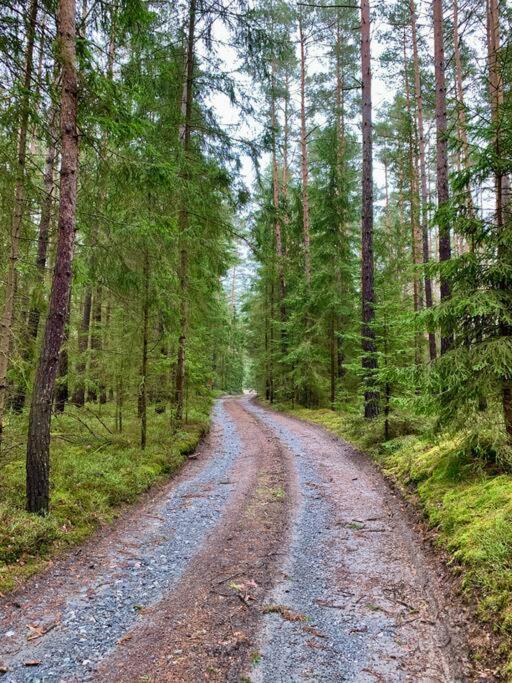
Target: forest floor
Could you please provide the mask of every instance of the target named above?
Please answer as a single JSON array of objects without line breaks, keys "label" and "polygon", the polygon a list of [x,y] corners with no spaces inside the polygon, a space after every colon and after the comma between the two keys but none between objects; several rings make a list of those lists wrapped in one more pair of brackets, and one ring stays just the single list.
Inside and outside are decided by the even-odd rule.
[{"label": "forest floor", "polygon": [[91,540],[28,581],[23,588],[3,598],[0,607],[0,665],[4,682],[39,681],[231,681],[235,682],[380,681],[422,682],[492,680],[492,674],[475,673],[470,664],[467,637],[473,627],[447,574],[400,495],[389,486],[368,458],[318,426],[266,409],[246,396],[219,400],[215,407],[210,435],[178,475],[127,511],[114,525],[100,530]]}]

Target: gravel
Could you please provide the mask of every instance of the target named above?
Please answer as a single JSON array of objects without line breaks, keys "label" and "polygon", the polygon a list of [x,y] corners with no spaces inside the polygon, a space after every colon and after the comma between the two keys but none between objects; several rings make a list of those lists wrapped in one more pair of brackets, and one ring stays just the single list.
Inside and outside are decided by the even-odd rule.
[{"label": "gravel", "polygon": [[[301,494],[294,521],[291,544],[281,580],[269,598],[272,604],[285,606],[308,621],[292,621],[284,619],[277,613],[265,614],[260,643],[261,660],[251,674],[252,683],[261,683],[272,680],[289,683],[308,681],[335,681],[352,680],[350,672],[361,658],[365,639],[362,634],[351,638],[344,637],[346,630],[351,628],[351,618],[341,609],[321,607],[317,601],[336,604],[346,596],[333,594],[332,575],[336,559],[330,550],[332,515],[328,502],[320,496],[315,485],[324,483],[299,438],[272,418],[269,412],[249,403],[250,410],[272,427],[294,456]],[[319,633],[320,637],[314,635],[312,631],[303,629],[305,624]]]},{"label": "gravel", "polygon": [[[234,423],[223,408],[222,400],[214,407],[213,424],[218,433],[212,441],[219,449],[193,477],[181,482],[151,510],[151,514],[131,532],[123,534],[116,542],[109,555],[93,573],[93,580],[67,601],[58,626],[40,639],[27,644],[10,659],[0,643],[0,661],[10,669],[2,678],[3,683],[76,681],[88,681],[93,675],[95,666],[137,621],[139,613],[146,607],[159,601],[179,580],[193,555],[197,552],[218,520],[234,488],[229,479],[230,472],[241,451],[241,443]],[[1,639],[6,645],[10,634],[2,633]],[[28,667],[26,661],[40,661],[39,665]],[[18,623],[17,628],[26,630],[26,624]]]},{"label": "gravel", "polygon": [[[289,552],[282,568],[282,577],[268,600],[275,608],[264,615],[258,644],[260,659],[251,672],[251,683],[362,682],[379,680],[434,682],[460,680],[448,674],[443,655],[439,656],[436,639],[442,630],[420,624],[430,610],[421,592],[422,581],[407,551],[403,554],[403,531],[394,531],[389,522],[367,522],[365,526],[347,515],[374,520],[379,515],[386,515],[386,500],[381,479],[375,484],[371,474],[367,475],[351,449],[312,429],[303,434],[293,421],[248,403],[246,407],[271,427],[294,457],[299,492]],[[341,498],[331,498],[332,489],[341,489]],[[415,605],[410,612],[402,597],[407,590],[406,601]],[[414,653],[420,643],[423,656]],[[276,610],[275,606],[281,606],[290,611]]]}]

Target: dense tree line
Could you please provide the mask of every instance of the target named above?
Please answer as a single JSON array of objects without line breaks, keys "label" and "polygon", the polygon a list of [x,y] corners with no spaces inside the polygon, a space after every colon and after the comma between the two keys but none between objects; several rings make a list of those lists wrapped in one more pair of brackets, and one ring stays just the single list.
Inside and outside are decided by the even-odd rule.
[{"label": "dense tree line", "polygon": [[[272,166],[262,180],[253,229],[258,243],[258,272],[247,304],[254,383],[270,402],[289,402],[365,413],[386,439],[421,416],[437,427],[463,426],[471,448],[480,448],[508,460],[512,430],[511,389],[512,350],[510,332],[511,291],[510,140],[510,11],[504,2],[490,0],[485,4],[435,1],[418,3],[395,1],[379,6],[312,3],[261,5],[273,39],[272,76],[266,88],[268,137],[271,141]],[[372,71],[378,66],[387,89],[386,105],[372,103]],[[371,55],[371,36],[378,38],[379,56]]]},{"label": "dense tree line", "polygon": [[50,428],[52,412],[63,412],[70,401],[76,407],[116,403],[116,429],[122,431],[126,412],[137,411],[140,422],[140,444],[143,449],[148,441],[148,410],[168,411],[170,433],[187,420],[187,404],[199,395],[209,396],[214,388],[241,390],[241,375],[223,370],[226,357],[240,357],[239,328],[222,281],[237,257],[232,225],[241,192],[233,174],[236,154],[208,104],[209,92],[233,92],[228,76],[218,75],[211,33],[214,21],[230,21],[221,4],[207,7],[193,1],[186,7],[131,0],[108,3],[32,0],[25,12],[24,3],[0,4],[2,97],[0,116],[2,283],[0,341],[0,425],[6,446],[11,416],[24,411],[27,416],[27,506],[30,511],[46,513],[49,505]]}]

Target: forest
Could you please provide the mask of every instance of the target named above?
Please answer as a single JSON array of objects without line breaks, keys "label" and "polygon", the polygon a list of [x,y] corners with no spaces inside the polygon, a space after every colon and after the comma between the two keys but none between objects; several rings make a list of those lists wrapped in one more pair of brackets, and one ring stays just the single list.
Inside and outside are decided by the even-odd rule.
[{"label": "forest", "polygon": [[499,641],[500,675],[512,675],[512,67],[512,8],[505,0],[387,0],[383,3],[291,2],[287,0],[0,0],[0,595],[18,587],[53,557],[85,539],[151,486],[178,472],[209,430],[213,406],[223,396],[257,394],[260,405],[321,425],[369,454],[424,514],[462,581],[461,593]]}]

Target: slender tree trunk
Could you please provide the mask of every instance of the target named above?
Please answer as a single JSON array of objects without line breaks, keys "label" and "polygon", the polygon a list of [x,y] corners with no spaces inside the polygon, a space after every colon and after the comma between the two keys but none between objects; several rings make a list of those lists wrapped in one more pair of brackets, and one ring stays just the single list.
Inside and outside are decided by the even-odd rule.
[{"label": "slender tree trunk", "polygon": [[[419,212],[419,192],[417,172],[417,154],[415,128],[412,113],[406,41],[406,34],[404,30],[403,50],[404,54],[404,70],[406,101],[406,106],[409,124],[408,156],[409,170],[409,184],[411,231],[411,245],[412,259],[414,271],[413,276],[413,297],[414,311],[419,312],[423,306],[423,300],[419,269],[422,259],[422,237]],[[422,333],[418,331],[415,336],[415,364],[420,366],[422,358]]]},{"label": "slender tree trunk", "polygon": [[331,316],[329,328],[330,356],[330,400],[331,408],[335,408],[336,396],[336,378],[337,362],[336,334],[336,320],[333,312]]},{"label": "slender tree trunk", "polygon": [[27,510],[45,515],[49,506],[49,460],[51,409],[60,352],[68,310],[72,271],[76,217],[77,182],[78,162],[77,97],[75,0],[60,0],[58,15],[58,33],[62,66],[61,121],[61,170],[57,252],[48,312],[43,340],[33,390],[29,420],[26,469],[27,475]]},{"label": "slender tree trunk", "polygon": [[[421,86],[420,66],[417,42],[417,35],[416,16],[414,0],[410,0],[410,11],[414,69],[416,110],[418,134],[419,159],[421,186],[421,215],[422,237],[422,252],[424,265],[429,264],[430,256],[428,226],[428,206],[429,202],[426,164],[425,141],[423,111],[423,100]],[[424,277],[425,306],[431,309],[433,302],[432,285],[430,277],[426,271]],[[435,360],[437,354],[435,333],[430,331],[428,335],[430,360]]]},{"label": "slender tree trunk", "polygon": [[[465,169],[470,168],[469,144],[467,134],[467,127],[465,102],[462,71],[462,64],[460,48],[458,8],[458,0],[453,0],[453,29],[454,51],[455,75],[455,89],[457,104],[457,112],[458,134],[462,147],[462,161]],[[469,185],[467,188],[467,204],[470,215],[474,215],[473,201]]]},{"label": "slender tree trunk", "polygon": [[[58,120],[56,107],[50,107],[50,126],[48,146],[43,174],[43,196],[41,200],[35,277],[32,289],[34,293],[31,307],[28,313],[26,325],[21,342],[23,359],[27,365],[31,364],[33,358],[35,344],[38,334],[41,311],[41,300],[46,271],[47,254],[51,221],[52,221],[55,183],[54,175],[57,152],[56,140],[58,135]],[[16,388],[16,392],[12,399],[12,408],[17,412],[21,412],[25,405],[27,389],[25,382],[20,382]]]},{"label": "slender tree trunk", "polygon": [[90,370],[90,374],[92,381],[88,393],[88,400],[94,402],[98,400],[98,387],[102,393],[104,384],[99,375],[99,358],[102,346],[101,341],[102,307],[102,299],[101,286],[97,286],[94,291],[92,302],[92,323],[90,333],[90,347],[91,351]]},{"label": "slender tree trunk", "polygon": [[[443,9],[442,0],[433,0],[435,81],[436,91],[436,148],[437,170],[437,221],[439,232],[439,261],[443,263],[450,260],[451,252],[450,229],[446,213],[449,203],[448,162],[447,117],[443,28]],[[448,352],[453,345],[453,336],[449,330],[443,329],[441,333],[441,354]],[[447,300],[451,294],[449,280],[443,272],[440,278],[440,293],[441,301]]]},{"label": "slender tree trunk", "polygon": [[87,287],[84,299],[82,313],[82,317],[78,334],[78,352],[79,360],[76,367],[77,379],[76,386],[73,394],[72,401],[76,406],[81,407],[85,404],[85,380],[87,363],[85,355],[89,344],[89,334],[92,306],[92,291],[90,287]]},{"label": "slender tree trunk", "polygon": [[68,374],[69,368],[69,360],[67,344],[69,337],[69,330],[71,303],[71,286],[70,288],[67,315],[62,345],[59,357],[57,380],[55,392],[55,413],[64,413],[66,404],[68,402],[69,392]]},{"label": "slender tree trunk", "polygon": [[[180,329],[176,369],[176,421],[179,425],[183,420],[186,391],[186,343],[188,323],[188,252],[186,242],[186,234],[189,222],[188,203],[188,198],[184,197],[182,200],[179,215],[180,251],[179,276],[180,304],[180,318],[179,325]],[[185,71],[185,82],[182,100],[184,119],[180,132],[182,141],[184,160],[186,164],[190,163],[189,157],[191,134],[193,91],[194,51],[196,12],[196,0],[190,0],[187,45],[187,55]],[[191,170],[186,167],[184,175],[184,182],[185,188]]]},{"label": "slender tree trunk", "polygon": [[148,363],[148,337],[149,315],[149,263],[148,254],[146,250],[144,260],[144,270],[143,274],[144,280],[143,288],[144,287],[142,331],[142,350],[141,377],[139,391],[139,413],[141,424],[141,448],[145,449],[147,441],[147,385]]},{"label": "slender tree trunk", "polygon": [[279,294],[280,330],[281,348],[283,356],[283,362],[286,352],[286,332],[285,328],[286,318],[286,307],[285,303],[286,291],[286,287],[283,254],[281,221],[280,212],[279,189],[279,173],[278,169],[276,136],[277,132],[275,82],[275,76],[276,72],[275,59],[272,63],[271,98],[271,115],[272,137],[272,172],[273,194],[274,222],[274,236],[276,251],[277,268],[279,285]]},{"label": "slender tree trunk", "polygon": [[306,282],[308,288],[311,282],[310,227],[309,196],[309,173],[306,118],[306,69],[305,38],[302,19],[299,16],[300,67],[300,137],[301,159],[302,197],[303,221],[303,232],[304,266]]},{"label": "slender tree trunk", "polygon": [[[53,203],[55,199],[55,166],[57,158],[57,142],[58,132],[57,128],[58,118],[56,108],[52,108],[50,115],[50,128],[48,145],[43,176],[43,194],[38,232],[38,244],[36,262],[36,280],[34,289],[40,289],[44,283],[48,249],[50,228],[53,214]],[[40,305],[34,305],[29,312],[28,325],[28,335],[34,341],[38,334],[41,311]]]},{"label": "slender tree trunk", "polygon": [[368,0],[362,0],[361,9],[361,60],[362,82],[362,239],[361,287],[362,297],[362,362],[364,377],[364,413],[366,418],[373,418],[379,414],[379,395],[376,385],[376,375],[377,366],[374,324],[375,313],[373,235],[373,176],[372,153],[372,101],[371,78],[370,27],[370,8]]},{"label": "slender tree trunk", "polygon": [[3,435],[3,420],[5,411],[7,394],[7,373],[9,365],[9,353],[11,342],[15,300],[17,285],[17,264],[19,259],[21,230],[25,211],[26,193],[25,187],[26,181],[26,162],[31,83],[33,71],[33,58],[38,6],[37,0],[31,0],[28,12],[27,29],[27,39],[23,80],[23,88],[20,100],[20,113],[17,150],[15,191],[14,196],[14,210],[11,224],[10,243],[10,251],[4,293],[4,302],[0,322],[0,443]]}]

